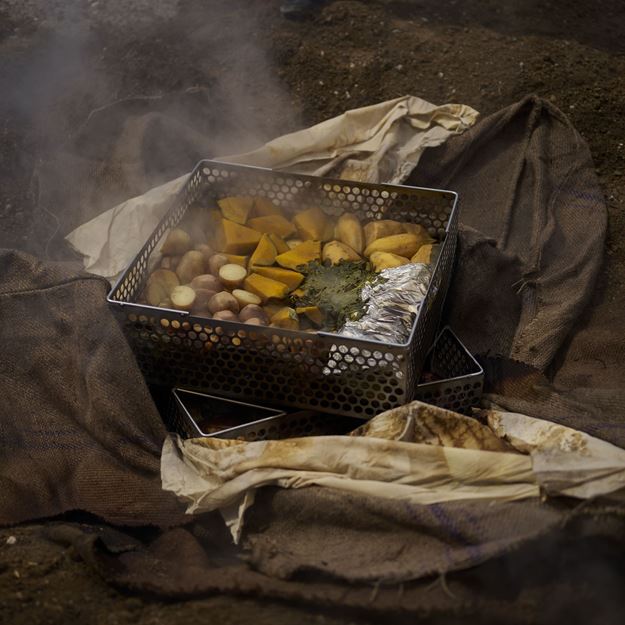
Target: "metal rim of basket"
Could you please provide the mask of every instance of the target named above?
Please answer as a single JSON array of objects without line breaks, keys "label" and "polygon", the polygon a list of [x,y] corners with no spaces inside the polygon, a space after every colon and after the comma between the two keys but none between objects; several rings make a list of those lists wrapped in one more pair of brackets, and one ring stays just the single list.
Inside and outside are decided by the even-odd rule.
[{"label": "metal rim of basket", "polygon": [[[114,298],[114,294],[126,278],[128,273],[143,253],[149,243],[149,238],[116,281],[107,295],[107,302],[122,308],[134,308],[142,310],[165,311],[187,321],[201,323],[212,322],[213,319],[193,316],[187,311],[121,301]],[[299,179],[332,184],[339,184],[352,181],[302,174],[294,174],[257,166],[235,164],[207,159],[200,160],[190,174],[189,179],[200,169],[208,165],[223,166],[240,170],[246,170],[279,173],[286,175],[295,175]],[[450,190],[408,185],[396,185],[384,183],[373,183],[359,182],[359,186],[381,188],[392,191],[400,189],[407,189],[449,194],[453,200],[447,223],[446,233],[457,212],[458,198],[458,193]],[[422,305],[414,317],[410,333],[405,343],[386,342],[373,339],[358,339],[358,342],[368,344],[373,350],[377,347],[404,349],[410,347],[419,320],[424,313]],[[167,211],[154,230],[167,220],[171,208],[182,198],[185,191],[185,184],[170,201]],[[300,338],[302,333],[297,330],[290,330],[279,328],[272,328],[272,333],[280,336]],[[250,329],[244,324],[239,322],[219,320],[219,326],[232,330]],[[349,342],[349,338],[336,333],[317,331],[316,335],[326,338],[339,337],[343,341]],[[438,271],[443,254],[439,254],[432,270],[433,277]],[[430,291],[429,284],[424,301],[428,298]]]}]

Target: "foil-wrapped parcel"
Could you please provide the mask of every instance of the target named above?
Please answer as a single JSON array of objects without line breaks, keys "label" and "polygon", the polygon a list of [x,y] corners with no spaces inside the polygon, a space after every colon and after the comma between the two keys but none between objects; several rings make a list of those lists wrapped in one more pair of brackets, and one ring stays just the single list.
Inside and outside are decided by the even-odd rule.
[{"label": "foil-wrapped parcel", "polygon": [[[409,340],[415,318],[419,311],[428,289],[432,273],[431,265],[419,263],[413,263],[384,270],[373,280],[364,284],[361,295],[365,311],[358,320],[348,321],[339,329],[337,333],[351,338],[373,340],[388,343],[405,343]],[[354,357],[345,345],[335,345],[331,347],[328,361],[323,371],[324,375],[332,375],[348,370]],[[373,354],[369,357],[357,356],[354,360],[361,364],[362,369],[379,366],[377,354]]]},{"label": "foil-wrapped parcel", "polygon": [[347,321],[337,333],[349,337],[380,341],[386,343],[405,343],[409,338],[415,318],[425,297],[431,278],[431,266],[427,264],[413,263],[383,270],[374,281],[366,283],[362,290],[361,297],[366,310],[361,318],[355,321]]}]

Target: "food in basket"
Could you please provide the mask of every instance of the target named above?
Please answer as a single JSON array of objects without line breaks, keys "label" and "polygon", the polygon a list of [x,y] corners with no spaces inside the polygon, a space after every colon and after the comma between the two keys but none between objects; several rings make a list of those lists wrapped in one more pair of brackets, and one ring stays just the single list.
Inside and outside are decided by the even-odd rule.
[{"label": "food in basket", "polygon": [[195,289],[204,289],[216,291],[222,290],[221,289],[222,284],[218,277],[211,274],[201,274],[194,277],[191,282],[190,286]]},{"label": "food in basket", "polygon": [[261,238],[262,234],[260,231],[251,228],[223,218],[217,227],[215,235],[215,248],[221,252],[231,254],[244,255],[253,251],[256,247]]},{"label": "food in basket", "polygon": [[180,285],[173,288],[169,296],[170,301],[174,307],[183,310],[191,310],[196,299],[196,291],[189,286]]},{"label": "food in basket", "polygon": [[241,289],[233,289],[232,294],[238,302],[241,308],[250,305],[260,305],[261,301],[261,298],[254,294],[248,291]]},{"label": "food in basket", "polygon": [[222,266],[230,263],[229,255],[223,254],[221,253],[217,253],[209,258],[207,265],[208,272],[213,275],[217,277]]},{"label": "food in basket", "polygon": [[214,295],[208,302],[208,310],[214,314],[225,310],[229,310],[235,314],[238,314],[240,308],[239,303],[235,297],[230,293],[225,290]]},{"label": "food in basket", "polygon": [[146,299],[149,304],[153,306],[160,306],[161,302],[169,298],[173,289],[180,284],[177,274],[173,271],[161,268],[153,272],[148,279],[146,290]]},{"label": "food in basket", "polygon": [[276,312],[271,318],[271,326],[291,330],[299,330],[299,318],[297,312],[293,308],[285,306]]},{"label": "food in basket", "polygon": [[[376,272],[380,272],[386,269],[401,266],[412,262],[408,258],[390,252],[376,251],[371,254],[369,258]],[[412,261],[417,262],[419,261]]]},{"label": "food in basket", "polygon": [[266,312],[263,308],[258,305],[254,304],[248,304],[241,309],[239,316],[240,321],[245,322],[249,322],[253,319],[257,320],[263,324],[263,325],[267,325],[269,320],[268,316]]},{"label": "food in basket", "polygon": [[383,252],[392,253],[404,257],[410,257],[415,254],[424,242],[424,240],[416,234],[403,233],[380,238],[375,240],[366,247],[364,254],[369,257],[375,252]]},{"label": "food in basket", "polygon": [[420,247],[418,251],[412,256],[411,261],[413,263],[422,263],[431,264],[435,261],[438,256],[439,246],[435,244],[427,244]]},{"label": "food in basket", "polygon": [[225,287],[232,289],[240,287],[247,276],[247,270],[239,264],[234,264],[230,263],[222,266],[219,270],[219,278]]},{"label": "food in basket", "polygon": [[214,313],[212,318],[214,319],[226,321],[239,321],[238,317],[235,313],[230,310],[224,310]]},{"label": "food in basket", "polygon": [[274,266],[270,267],[265,267],[257,266],[252,269],[260,275],[274,280],[284,284],[292,291],[298,288],[305,277],[302,273],[292,270]]},{"label": "food in basket", "polygon": [[287,237],[294,233],[295,229],[294,224],[289,221],[282,215],[277,214],[275,215],[269,215],[250,219],[248,223],[249,227],[260,233],[267,234],[273,234],[274,236]]},{"label": "food in basket", "polygon": [[335,230],[337,239],[342,243],[348,246],[358,254],[362,254],[364,246],[364,231],[359,219],[354,214],[346,213],[339,217]]},{"label": "food in basket", "polygon": [[208,304],[212,297],[217,294],[217,291],[213,290],[198,288],[194,288],[195,294],[196,296],[191,309],[191,313],[201,316],[208,316]]},{"label": "food in basket", "polygon": [[338,330],[344,323],[358,320],[363,314],[362,289],[382,272],[414,263],[430,264],[435,261],[440,247],[423,226],[391,219],[377,219],[364,223],[355,215],[347,212],[336,218],[315,206],[291,215],[266,198],[241,195],[219,198],[216,208],[190,208],[184,221],[167,235],[161,249],[162,256],[159,266],[149,277],[142,297],[149,305],[181,309],[195,315],[256,325],[266,325],[289,330]]},{"label": "food in basket", "polygon": [[171,231],[164,243],[161,250],[164,255],[181,255],[191,249],[192,245],[191,235],[181,228],[176,228]]},{"label": "food in basket", "polygon": [[252,273],[245,279],[244,284],[245,289],[253,293],[259,297],[263,303],[272,299],[281,300],[286,298],[289,292],[288,286],[281,282],[263,276],[258,273]]},{"label": "food in basket", "polygon": [[[255,250],[250,257],[249,263],[251,267],[260,266],[270,266],[274,264],[278,252],[270,234],[263,234]],[[279,235],[273,235],[277,237]]]},{"label": "food in basket", "polygon": [[276,260],[277,264],[285,268],[296,270],[306,265],[310,262],[320,260],[321,256],[321,242],[317,240],[306,240],[294,246],[287,252],[276,256]]},{"label": "food in basket", "polygon": [[316,307],[321,311],[323,318],[323,327],[330,330],[336,330],[341,327],[346,320],[359,318],[363,312],[361,293],[365,284],[376,277],[369,263],[362,261],[350,261],[334,265],[312,262],[306,268],[306,278],[302,285],[301,290],[295,298],[296,310],[302,310],[305,315],[307,308]]},{"label": "food in basket", "polygon": [[185,284],[189,283],[198,275],[204,273],[205,262],[203,254],[196,250],[190,250],[183,255],[175,270],[181,284]]},{"label": "food in basket", "polygon": [[227,197],[217,201],[224,218],[240,224],[245,224],[254,204],[254,197]]},{"label": "food in basket", "polygon": [[404,229],[402,223],[394,220],[374,220],[364,225],[363,230],[365,241],[365,247],[368,247],[373,241],[390,236],[403,233]]},{"label": "food in basket", "polygon": [[298,213],[293,219],[294,224],[302,241],[312,240],[317,241],[323,241],[332,238],[334,228],[329,228],[330,219],[320,208],[312,208]]},{"label": "food in basket", "polygon": [[200,243],[195,245],[194,249],[202,253],[206,264],[214,254],[214,252],[210,246],[204,243]]},{"label": "food in basket", "polygon": [[322,260],[328,262],[333,265],[337,265],[343,261],[356,261],[361,260],[360,255],[352,248],[348,245],[342,242],[334,240],[325,244],[322,251]]}]

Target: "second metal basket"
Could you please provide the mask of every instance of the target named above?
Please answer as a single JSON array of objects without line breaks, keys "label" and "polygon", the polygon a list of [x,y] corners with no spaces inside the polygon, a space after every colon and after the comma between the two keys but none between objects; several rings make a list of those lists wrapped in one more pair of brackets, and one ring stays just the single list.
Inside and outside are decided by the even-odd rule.
[{"label": "second metal basket", "polygon": [[429,372],[439,378],[433,381],[422,381],[416,388],[414,398],[418,400],[457,412],[466,413],[470,412],[471,407],[478,403],[482,394],[484,378],[483,368],[449,327],[445,327],[438,336],[428,355],[426,363]]},{"label": "second metal basket", "polygon": [[[317,413],[310,411],[289,412],[181,389],[174,389],[172,394],[173,402],[170,417],[170,427],[185,438],[212,437],[250,441],[320,435],[346,434],[360,425],[361,421],[357,418]],[[483,369],[448,326],[442,330],[430,352],[427,360],[428,374],[435,374],[439,379],[430,382],[422,381],[416,388],[415,399],[457,412],[470,412],[471,407],[479,402],[483,386]]]},{"label": "second metal basket", "polygon": [[170,418],[170,427],[184,438],[209,437],[250,441],[293,438],[318,435],[345,434],[362,424],[360,419],[315,413],[311,411],[286,412],[252,404],[235,401],[182,389],[174,389],[172,393],[173,403]]}]

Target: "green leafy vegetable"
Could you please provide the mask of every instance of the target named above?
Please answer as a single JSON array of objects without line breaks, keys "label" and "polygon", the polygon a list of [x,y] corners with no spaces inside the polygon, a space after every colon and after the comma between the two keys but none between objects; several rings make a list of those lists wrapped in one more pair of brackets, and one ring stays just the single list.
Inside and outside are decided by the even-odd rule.
[{"label": "green leafy vegetable", "polygon": [[364,306],[360,294],[365,283],[377,277],[367,262],[363,261],[343,261],[336,265],[325,264],[314,261],[309,263],[305,268],[306,277],[300,288],[304,293],[294,301],[295,307],[316,306],[321,309],[325,317],[324,327],[328,330],[338,330],[346,320],[357,320],[364,314]]}]

